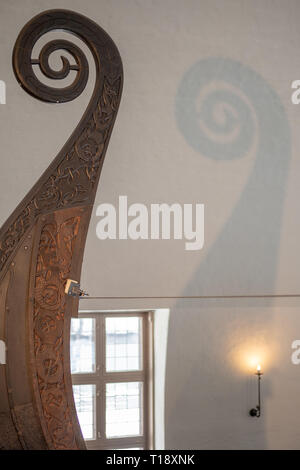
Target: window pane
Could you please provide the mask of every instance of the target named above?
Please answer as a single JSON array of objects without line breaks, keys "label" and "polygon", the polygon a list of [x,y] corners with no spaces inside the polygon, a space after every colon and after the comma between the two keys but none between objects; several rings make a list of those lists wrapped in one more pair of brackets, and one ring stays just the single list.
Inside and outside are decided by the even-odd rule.
[{"label": "window pane", "polygon": [[142,382],[125,382],[123,383],[116,383],[106,384],[106,434],[107,438],[142,435]]},{"label": "window pane", "polygon": [[93,384],[89,384],[87,385],[73,385],[73,391],[76,409],[78,418],[81,428],[84,439],[88,440],[91,439],[95,439],[95,406],[96,386]]},{"label": "window pane", "polygon": [[95,372],[95,318],[72,318],[71,323],[71,374],[84,373],[90,373]]},{"label": "window pane", "polygon": [[107,317],[105,322],[106,336],[106,371],[110,372],[121,371],[126,371],[141,370],[142,366],[142,319],[139,317]]}]

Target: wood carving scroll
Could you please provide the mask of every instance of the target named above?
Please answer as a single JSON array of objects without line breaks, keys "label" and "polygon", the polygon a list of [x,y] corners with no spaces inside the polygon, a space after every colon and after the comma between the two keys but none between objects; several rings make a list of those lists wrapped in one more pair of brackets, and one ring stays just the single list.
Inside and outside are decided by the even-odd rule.
[{"label": "wood carving scroll", "polygon": [[[88,45],[95,61],[96,73],[95,87],[89,104],[79,124],[61,151],[9,218],[0,230],[0,324],[6,325],[0,335],[7,342],[7,362],[4,375],[0,369],[0,391],[5,390],[6,394],[0,398],[0,448],[46,449],[81,449],[85,447],[75,411],[71,382],[69,350],[70,318],[78,306],[78,300],[65,296],[64,289],[67,278],[79,279],[87,230],[103,161],[117,113],[121,95],[123,79],[122,65],[119,53],[111,38],[94,22],[76,13],[64,10],[49,10],[35,17],[20,32],[13,51],[13,66],[16,77],[23,88],[34,97],[46,102],[61,103],[75,99],[85,88],[88,78],[88,62],[78,46],[69,41],[59,39],[47,43],[42,49],[38,57],[32,57],[32,50],[37,40],[46,33],[53,30],[63,30],[76,35]],[[51,87],[40,82],[34,72],[34,67],[38,67],[46,77],[56,80],[65,78],[72,69],[77,73],[72,84],[64,88]],[[72,65],[66,57],[61,56],[62,68],[58,71],[52,70],[49,64],[49,56],[56,50],[65,50],[75,59]],[[6,424],[4,432],[1,426],[1,417]]]},{"label": "wood carving scroll", "polygon": [[56,448],[62,448],[71,449],[76,448],[70,409],[68,403],[66,385],[64,379],[64,341],[64,323],[66,319],[66,305],[64,289],[64,283],[68,277],[70,271],[75,241],[79,231],[80,217],[75,216],[64,220],[60,225],[55,221],[46,223],[42,226],[38,251],[35,278],[33,319],[31,324],[32,326],[34,342],[33,347],[33,355],[36,375],[34,379],[36,398],[40,406],[40,411],[44,416],[45,433]]}]

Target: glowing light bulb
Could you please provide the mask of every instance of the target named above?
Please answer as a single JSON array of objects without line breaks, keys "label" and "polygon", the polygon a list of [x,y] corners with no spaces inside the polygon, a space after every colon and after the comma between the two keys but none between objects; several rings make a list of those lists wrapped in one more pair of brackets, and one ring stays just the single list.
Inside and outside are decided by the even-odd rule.
[{"label": "glowing light bulb", "polygon": [[261,365],[259,364],[257,364],[257,372],[261,372]]}]

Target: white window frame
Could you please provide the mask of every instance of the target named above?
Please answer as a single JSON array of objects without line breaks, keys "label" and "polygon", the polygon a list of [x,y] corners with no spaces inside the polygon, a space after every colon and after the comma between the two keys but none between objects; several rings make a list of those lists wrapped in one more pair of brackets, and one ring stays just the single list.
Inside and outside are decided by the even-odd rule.
[{"label": "white window frame", "polygon": [[[154,427],[153,422],[153,389],[154,385],[153,380],[154,375],[153,366],[153,327],[154,311],[145,311],[86,311],[78,313],[78,318],[95,318],[95,359],[96,365],[95,372],[72,374],[72,381],[73,385],[96,384],[95,409],[94,421],[95,423],[95,439],[90,439],[86,440],[87,449],[125,449],[130,448],[149,449],[153,449],[154,435],[153,431]],[[143,382],[142,431],[141,436],[135,436],[111,438],[106,438],[105,431],[105,419],[106,413],[105,396],[106,384],[121,382]],[[108,317],[140,317],[142,320],[142,369],[138,371],[107,372],[105,366],[105,319]]]}]

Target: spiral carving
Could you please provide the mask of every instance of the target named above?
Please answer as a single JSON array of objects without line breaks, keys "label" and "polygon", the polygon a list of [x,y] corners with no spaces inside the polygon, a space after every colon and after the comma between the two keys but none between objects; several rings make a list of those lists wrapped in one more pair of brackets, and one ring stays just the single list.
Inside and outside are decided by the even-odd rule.
[{"label": "spiral carving", "polygon": [[[80,95],[84,89],[86,85],[88,77],[88,63],[83,53],[77,46],[68,41],[62,40],[51,41],[43,47],[37,60],[31,57],[32,52],[36,39],[32,34],[26,43],[26,47],[22,49],[22,43],[26,40],[21,33],[15,45],[13,57],[13,65],[16,76],[23,88],[35,97],[47,102],[60,102],[69,101]],[[56,80],[66,78],[71,70],[77,70],[76,78],[70,87],[58,88],[48,86],[39,81],[34,72],[33,65],[38,65],[44,75],[48,78]],[[63,49],[72,55],[76,62],[76,65],[71,65],[65,56],[61,56],[62,64],[62,69],[58,71],[52,70],[49,65],[49,57],[54,51]]]},{"label": "spiral carving", "polygon": [[[122,70],[120,58],[117,50],[112,41],[104,31],[97,25],[81,15],[63,10],[53,10],[41,14],[36,17],[23,28],[18,37],[13,53],[13,65],[16,76],[22,87],[33,96],[46,102],[65,102],[73,100],[81,94],[87,84],[89,69],[87,59],[79,47],[66,40],[56,40],[48,42],[42,49],[38,58],[32,58],[32,52],[35,44],[39,38],[49,31],[60,29],[76,35],[88,44],[96,60],[96,66],[99,70],[100,62],[100,54],[104,66],[106,61],[110,61],[108,72],[110,76],[120,74]],[[76,77],[71,85],[61,88],[51,87],[42,83],[36,76],[32,68],[38,64],[42,72],[47,78],[56,80],[66,78],[71,70],[76,70]],[[61,56],[62,68],[58,71],[52,70],[49,65],[49,57],[55,50],[64,50],[71,54],[77,64],[71,65],[65,56]],[[111,60],[106,56],[108,45],[111,49]],[[92,32],[96,34],[93,38]]]},{"label": "spiral carving", "polygon": [[[55,30],[63,30],[77,36],[87,44],[91,51],[95,62],[96,76],[94,91],[85,113],[71,137],[46,171],[0,230],[0,279],[4,273],[4,269],[25,233],[33,224],[38,215],[46,211],[74,206],[80,204],[93,202],[102,164],[113,126],[121,97],[123,78],[122,62],[118,50],[112,40],[105,31],[92,21],[79,14],[65,10],[49,10],[35,17],[22,29],[17,39],[13,53],[13,66],[16,77],[23,88],[31,95],[45,102],[62,103],[75,99],[85,88],[88,78],[88,61],[78,46],[61,39],[48,42],[40,52],[38,59],[31,57],[34,46],[39,38],[48,32]],[[50,87],[39,80],[33,71],[37,65],[46,77],[56,80],[66,78],[71,70],[76,71],[76,77],[71,85],[61,88]],[[49,65],[49,57],[53,52],[62,49],[71,54],[75,61],[73,65],[62,55],[62,68],[56,72]]]},{"label": "spiral carving", "polygon": [[[87,81],[89,67],[85,56],[77,46],[66,40],[57,40],[55,41],[51,41],[44,46],[41,51],[37,62],[45,76],[51,79],[62,79],[67,77],[71,70],[75,70],[78,72],[76,80],[71,87],[74,89],[74,83],[77,82],[81,82],[81,88],[84,89]],[[60,71],[55,71],[50,68],[49,63],[49,57],[54,51],[62,49],[70,53],[76,61],[76,65],[71,65],[66,57],[61,56],[63,66]],[[34,64],[36,60],[32,59],[30,63]]]},{"label": "spiral carving", "polygon": [[[34,96],[45,101],[56,102],[63,102],[72,100],[79,96],[85,88],[88,78],[89,70],[88,61],[80,48],[68,41],[64,40],[55,40],[49,42],[42,48],[38,59],[32,59],[30,50],[26,48],[26,52],[29,56],[24,58],[26,60],[21,62],[21,67],[16,66],[15,71],[18,77],[20,72],[25,79],[20,81],[23,87]],[[48,78],[57,80],[66,78],[72,69],[76,71],[76,77],[72,84],[66,87],[60,88],[51,87],[43,84],[39,81],[34,73],[33,65],[39,65],[41,72]],[[61,56],[62,64],[61,70],[57,71],[50,68],[49,63],[49,57],[55,51],[62,49],[71,54],[77,63],[72,66],[69,61],[65,56]]]}]

